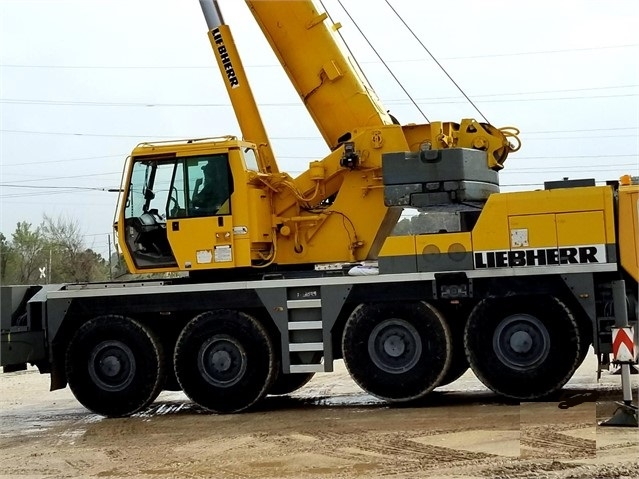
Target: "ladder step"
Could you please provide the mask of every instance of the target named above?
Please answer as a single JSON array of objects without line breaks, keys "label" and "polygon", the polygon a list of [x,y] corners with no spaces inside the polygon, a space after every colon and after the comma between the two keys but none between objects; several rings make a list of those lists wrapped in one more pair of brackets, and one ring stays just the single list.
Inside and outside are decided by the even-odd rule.
[{"label": "ladder step", "polygon": [[315,330],[322,329],[322,321],[297,321],[295,322],[288,322],[288,330]]},{"label": "ladder step", "polygon": [[321,351],[325,350],[322,342],[314,342],[312,343],[293,343],[289,344],[289,351],[292,352]]},{"label": "ladder step", "polygon": [[294,309],[317,308],[321,308],[321,299],[304,299],[300,300],[287,300],[287,305],[288,309]]},{"label": "ladder step", "polygon": [[302,365],[290,365],[290,373],[303,373],[322,372],[326,371],[323,364],[304,364]]}]

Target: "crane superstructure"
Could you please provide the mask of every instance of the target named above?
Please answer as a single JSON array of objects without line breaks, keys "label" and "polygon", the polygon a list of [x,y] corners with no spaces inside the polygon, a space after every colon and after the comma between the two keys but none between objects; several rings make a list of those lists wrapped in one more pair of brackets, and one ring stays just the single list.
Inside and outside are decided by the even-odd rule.
[{"label": "crane superstructure", "polygon": [[[294,179],[279,169],[233,39],[215,1],[200,0],[209,30],[209,38],[243,136],[243,143],[229,137],[181,143],[143,143],[134,150],[128,167],[117,225],[119,240],[130,272],[157,272],[226,270],[257,267],[308,265],[375,260],[398,219],[402,209],[385,201],[382,168],[383,154],[467,148],[483,152],[472,159],[473,164],[440,181],[481,179],[482,187],[475,195],[481,202],[498,189],[496,175],[513,146],[499,129],[470,119],[453,122],[401,126],[387,113],[339,40],[336,24],[311,1],[250,1],[246,2],[330,150],[326,158],[311,162],[307,170]],[[208,211],[193,204],[196,180],[202,166],[214,157],[225,194]]]}]

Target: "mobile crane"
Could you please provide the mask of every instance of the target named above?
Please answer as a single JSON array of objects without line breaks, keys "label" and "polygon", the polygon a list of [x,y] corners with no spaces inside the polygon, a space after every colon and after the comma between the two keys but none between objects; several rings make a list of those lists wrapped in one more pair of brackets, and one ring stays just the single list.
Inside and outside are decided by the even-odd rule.
[{"label": "mobile crane", "polygon": [[[615,304],[626,304],[631,323],[637,324],[637,282],[639,278],[637,206],[639,187],[631,178],[597,187],[592,180],[551,182],[541,191],[499,193],[498,173],[509,153],[519,148],[511,132],[472,120],[401,126],[382,106],[352,60],[341,48],[335,25],[311,0],[246,2],[331,151],[295,179],[280,171],[229,29],[213,0],[201,0],[212,46],[243,136],[139,144],[127,159],[114,229],[129,270],[135,273],[184,273],[188,276],[133,282],[2,287],[2,364],[8,372],[29,363],[50,374],[52,390],[68,386],[86,408],[106,416],[127,416],[149,405],[163,389],[181,389],[196,403],[216,413],[247,410],[267,394],[286,394],[304,385],[315,372],[331,372],[334,360],[343,358],[350,375],[365,391],[391,402],[409,402],[457,379],[470,367],[485,385],[499,394],[524,401],[546,397],[561,388],[570,378],[592,345],[603,368],[611,351]],[[454,225],[419,235],[389,236],[404,207],[445,213]],[[352,276],[358,265],[374,261],[379,274]]]}]

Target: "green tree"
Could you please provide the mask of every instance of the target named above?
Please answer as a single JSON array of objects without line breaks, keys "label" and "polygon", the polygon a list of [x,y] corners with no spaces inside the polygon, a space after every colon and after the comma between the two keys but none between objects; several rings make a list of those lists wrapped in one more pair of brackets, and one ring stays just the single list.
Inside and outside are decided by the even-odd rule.
[{"label": "green tree", "polygon": [[19,222],[14,233],[12,235],[12,242],[11,246],[16,264],[16,270],[15,281],[19,284],[27,284],[39,281],[39,268],[47,265],[47,260],[44,254],[46,244],[46,240],[43,234],[41,225],[33,229],[31,223],[25,222]]},{"label": "green tree", "polygon": [[11,244],[5,236],[4,234],[0,233],[0,280],[3,284],[7,284],[11,280],[12,276],[11,268],[13,265],[13,261],[12,261],[14,253],[13,248]]}]

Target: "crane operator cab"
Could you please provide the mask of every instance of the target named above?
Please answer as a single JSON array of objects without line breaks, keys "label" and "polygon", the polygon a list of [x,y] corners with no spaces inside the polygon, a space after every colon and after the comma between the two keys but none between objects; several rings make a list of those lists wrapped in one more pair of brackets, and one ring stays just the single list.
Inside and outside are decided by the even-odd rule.
[{"label": "crane operator cab", "polygon": [[273,251],[273,241],[270,219],[270,196],[259,179],[256,145],[239,141],[232,136],[214,139],[142,144],[135,148],[127,163],[115,227],[129,271],[133,273],[161,271],[186,271],[254,266],[264,262]]}]

